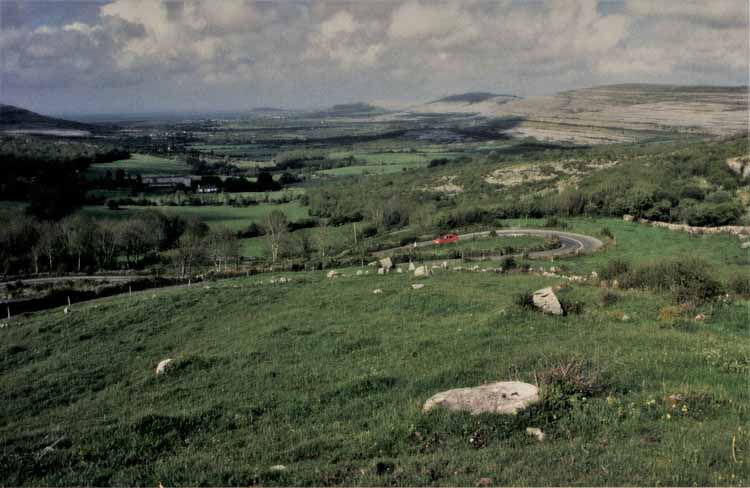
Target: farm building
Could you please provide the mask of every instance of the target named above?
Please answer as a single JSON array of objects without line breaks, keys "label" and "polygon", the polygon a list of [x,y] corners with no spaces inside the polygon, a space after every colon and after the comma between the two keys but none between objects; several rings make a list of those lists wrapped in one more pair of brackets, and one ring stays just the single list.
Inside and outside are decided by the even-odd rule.
[{"label": "farm building", "polygon": [[180,185],[190,188],[193,181],[200,181],[201,177],[199,176],[182,176],[164,175],[162,176],[144,176],[142,179],[143,183],[150,188],[174,188]]}]

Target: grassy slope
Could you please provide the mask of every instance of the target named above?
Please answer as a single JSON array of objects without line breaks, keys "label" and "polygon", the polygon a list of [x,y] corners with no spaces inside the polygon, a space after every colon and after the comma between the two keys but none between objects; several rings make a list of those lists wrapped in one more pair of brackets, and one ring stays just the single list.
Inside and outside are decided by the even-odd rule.
[{"label": "grassy slope", "polygon": [[[598,303],[599,289],[577,285],[570,294],[588,304],[582,316],[555,318],[516,310],[511,303],[515,292],[557,283],[555,279],[532,276],[438,272],[419,292],[409,288],[412,278],[404,274],[327,279],[321,272],[294,274],[292,285],[257,285],[268,276],[218,282],[205,287],[157,290],[76,305],[71,315],[55,310],[22,317],[0,332],[2,360],[0,478],[3,484],[66,485],[81,484],[174,485],[221,484],[474,485],[481,476],[505,485],[656,485],[746,485],[750,478],[747,375],[750,352],[747,342],[748,302],[705,307],[707,322],[680,329],[656,321],[658,311],[669,299],[642,292],[621,292],[622,300],[605,308]],[[559,418],[547,424],[540,418],[420,414],[423,401],[440,390],[511,378],[534,382],[533,372],[549,361],[581,354],[610,373],[609,397],[579,398],[572,411],[555,411]],[[618,246],[597,256],[564,261],[569,267],[585,269],[614,254],[635,257],[635,245],[650,244],[662,257],[686,249],[726,268],[721,259],[730,246],[723,238],[692,239],[685,235],[623,223],[579,221],[574,230],[599,228],[606,223],[618,238]],[[660,399],[675,392],[688,398],[689,414],[670,412]],[[153,367],[164,357],[180,358],[180,367],[165,378],[154,378]],[[525,424],[541,426],[549,436],[542,444],[523,433]],[[41,455],[41,449],[64,437],[57,450]],[[267,470],[277,463],[290,468],[282,474]],[[483,448],[472,447],[469,437],[482,439]],[[630,321],[617,320],[617,311],[628,313]]]},{"label": "grassy slope", "polygon": [[281,204],[262,204],[246,207],[216,206],[205,206],[145,207],[133,206],[114,211],[102,206],[91,206],[82,208],[84,213],[97,218],[123,219],[135,212],[143,210],[156,209],[167,213],[172,212],[186,217],[191,216],[198,216],[210,226],[221,226],[236,230],[249,226],[252,222],[259,222],[275,209],[285,213],[288,219],[292,221],[308,217],[307,208],[302,206],[297,202]]},{"label": "grassy slope", "polygon": [[149,155],[139,154],[133,154],[130,159],[116,161],[114,162],[94,165],[89,169],[88,173],[95,177],[105,174],[108,169],[114,174],[117,169],[122,169],[131,174],[152,175],[185,175],[190,173],[190,167],[181,161]]}]

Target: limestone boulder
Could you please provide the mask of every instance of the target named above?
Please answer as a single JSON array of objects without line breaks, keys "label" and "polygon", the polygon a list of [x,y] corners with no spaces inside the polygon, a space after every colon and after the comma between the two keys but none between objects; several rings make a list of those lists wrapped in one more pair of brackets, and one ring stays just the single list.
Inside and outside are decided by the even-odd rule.
[{"label": "limestone boulder", "polygon": [[328,279],[333,279],[340,275],[339,274],[336,270],[330,270],[326,275]]},{"label": "limestone boulder", "polygon": [[416,268],[413,262],[410,261],[409,263],[408,270],[411,271],[415,271]]},{"label": "limestone boulder", "polygon": [[439,407],[455,411],[465,411],[475,415],[485,413],[508,414],[514,414],[535,403],[540,400],[538,388],[534,385],[522,382],[511,381],[507,382],[498,382],[471,388],[459,388],[438,393],[427,400],[423,407],[423,413]]},{"label": "limestone boulder", "polygon": [[381,269],[384,269],[386,273],[390,271],[393,267],[393,263],[390,257],[386,257],[379,260],[380,265]]},{"label": "limestone boulder", "polygon": [[156,368],[155,373],[157,376],[165,374],[170,368],[173,364],[174,359],[168,358],[159,362]]},{"label": "limestone boulder", "polygon": [[428,277],[432,275],[432,273],[431,269],[426,266],[418,266],[414,271],[414,277],[421,278],[423,278]]},{"label": "limestone boulder", "polygon": [[563,315],[563,310],[561,304],[551,287],[547,287],[534,292],[533,297],[533,302],[535,306],[543,311],[543,312],[555,315]]}]

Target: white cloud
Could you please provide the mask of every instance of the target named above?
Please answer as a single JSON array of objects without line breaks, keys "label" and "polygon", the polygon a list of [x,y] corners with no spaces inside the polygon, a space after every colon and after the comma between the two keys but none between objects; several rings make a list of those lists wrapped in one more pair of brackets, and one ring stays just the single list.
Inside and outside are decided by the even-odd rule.
[{"label": "white cloud", "polygon": [[257,2],[246,0],[199,1],[116,0],[100,6],[97,17],[44,26],[8,28],[0,32],[0,47],[4,54],[2,73],[6,93],[27,92],[43,87],[87,86],[103,88],[151,83],[178,97],[183,93],[173,87],[176,81],[184,87],[241,86],[258,93],[270,93],[308,102],[303,93],[353,93],[382,98],[423,98],[465,90],[503,90],[529,94],[623,80],[718,82],[729,84],[747,83],[748,61],[747,2],[727,0],[650,2],[643,0],[630,0],[614,9],[603,8],[596,0],[572,0],[564,2],[487,1],[323,2]]}]

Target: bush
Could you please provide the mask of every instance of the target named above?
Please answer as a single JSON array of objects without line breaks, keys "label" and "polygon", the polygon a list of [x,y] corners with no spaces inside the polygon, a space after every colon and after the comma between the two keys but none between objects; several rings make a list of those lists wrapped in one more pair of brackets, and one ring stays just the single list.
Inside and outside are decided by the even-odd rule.
[{"label": "bush", "polygon": [[529,291],[526,291],[515,294],[513,298],[513,304],[517,307],[522,310],[534,310],[535,308],[533,301],[533,293]]},{"label": "bush", "polygon": [[559,301],[563,310],[563,315],[579,315],[583,313],[584,307],[584,302],[580,301],[575,301],[562,297],[558,297]]},{"label": "bush", "polygon": [[626,274],[621,283],[624,287],[669,291],[674,293],[675,297],[680,303],[687,302],[701,302],[713,299],[723,293],[723,285],[712,276],[709,263],[697,258],[683,257],[667,261],[642,265]]},{"label": "bush", "polygon": [[750,295],[750,277],[746,274],[738,274],[731,277],[728,282],[727,286],[729,290],[738,295]]},{"label": "bush", "polygon": [[539,384],[568,396],[573,395],[593,396],[602,393],[610,386],[602,371],[583,359],[577,357],[569,359],[561,360],[548,365],[542,369],[535,372],[535,376]]},{"label": "bush", "polygon": [[621,298],[620,295],[610,290],[602,290],[600,297],[600,302],[602,306],[608,306],[618,302]]},{"label": "bush", "polygon": [[598,275],[605,280],[609,280],[618,279],[627,273],[630,269],[630,265],[628,262],[618,258],[615,258],[608,261],[604,267],[597,270]]},{"label": "bush", "polygon": [[548,228],[552,228],[565,229],[569,228],[569,224],[563,220],[556,217],[550,217],[546,219],[542,227]]}]

